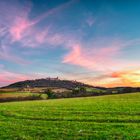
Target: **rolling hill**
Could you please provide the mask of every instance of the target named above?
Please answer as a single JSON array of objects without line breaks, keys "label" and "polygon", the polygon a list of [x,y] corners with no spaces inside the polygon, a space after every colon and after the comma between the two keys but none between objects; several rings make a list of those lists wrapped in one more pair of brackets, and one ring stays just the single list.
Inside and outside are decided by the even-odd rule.
[{"label": "rolling hill", "polygon": [[[44,99],[43,95],[44,96],[45,96],[45,99],[64,98],[84,97],[93,96],[97,96],[113,94],[132,93],[136,92],[140,92],[140,88],[125,87],[107,88],[100,87],[96,87],[79,82],[75,81],[65,80],[61,80],[57,78],[45,78],[47,79],[42,79],[30,80],[22,81],[14,83],[0,89],[0,102],[13,101],[31,100]],[[45,95],[44,95],[42,94],[47,94]]]},{"label": "rolling hill", "polygon": [[[30,80],[22,81],[11,84],[7,86],[1,88],[24,88],[31,87],[29,88],[42,87],[55,87],[60,88],[73,89],[77,87],[84,87],[97,88],[102,89],[101,87],[96,87],[82,83],[80,82],[68,80],[61,80],[57,78],[45,78],[47,79],[42,79]],[[102,88],[104,89],[106,88]]]}]

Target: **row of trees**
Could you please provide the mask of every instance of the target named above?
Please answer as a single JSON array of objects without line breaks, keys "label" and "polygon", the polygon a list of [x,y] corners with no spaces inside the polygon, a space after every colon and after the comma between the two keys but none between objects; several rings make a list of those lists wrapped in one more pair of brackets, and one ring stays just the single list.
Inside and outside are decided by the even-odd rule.
[{"label": "row of trees", "polygon": [[76,88],[70,91],[58,93],[53,92],[51,89],[47,89],[44,91],[45,95],[46,93],[49,99],[56,98],[64,98],[77,97],[92,96],[106,95],[111,94],[116,94],[129,93],[136,92],[140,92],[140,88],[133,88],[129,87],[117,88],[102,90],[98,90],[98,89],[94,91],[87,91],[85,87],[80,87]]}]

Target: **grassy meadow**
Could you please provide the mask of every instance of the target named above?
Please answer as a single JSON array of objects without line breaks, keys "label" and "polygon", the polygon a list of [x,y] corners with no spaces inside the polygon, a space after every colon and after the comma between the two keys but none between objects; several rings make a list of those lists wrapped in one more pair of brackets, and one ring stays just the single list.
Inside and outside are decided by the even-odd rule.
[{"label": "grassy meadow", "polygon": [[133,93],[129,94],[113,95],[90,97],[78,98],[62,99],[58,99],[35,101],[14,102],[4,103],[0,103],[0,140],[97,140],[120,140],[139,140],[140,138],[140,93]]}]

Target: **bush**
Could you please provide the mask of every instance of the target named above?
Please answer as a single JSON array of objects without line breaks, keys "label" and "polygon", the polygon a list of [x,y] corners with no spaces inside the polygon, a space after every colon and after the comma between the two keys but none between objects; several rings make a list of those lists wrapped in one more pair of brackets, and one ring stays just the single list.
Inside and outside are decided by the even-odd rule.
[{"label": "bush", "polygon": [[55,98],[55,94],[53,93],[51,89],[48,89],[43,92],[46,94],[47,94],[48,98]]},{"label": "bush", "polygon": [[31,97],[33,100],[36,99],[40,99],[41,95],[42,94],[35,93],[31,95]]},{"label": "bush", "polygon": [[46,94],[41,94],[40,98],[44,100],[48,99],[48,95]]},{"label": "bush", "polygon": [[72,91],[72,95],[73,93],[74,95],[79,93],[79,89],[73,89]]},{"label": "bush", "polygon": [[86,88],[84,87],[80,87],[79,91],[80,89],[80,93],[81,91],[82,93],[86,92]]}]

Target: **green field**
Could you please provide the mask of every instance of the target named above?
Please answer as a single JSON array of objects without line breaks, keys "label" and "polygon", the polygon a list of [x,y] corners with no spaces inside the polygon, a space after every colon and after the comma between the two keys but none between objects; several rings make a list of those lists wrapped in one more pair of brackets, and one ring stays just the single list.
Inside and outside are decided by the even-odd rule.
[{"label": "green field", "polygon": [[83,139],[94,140],[98,139],[105,140],[115,139],[117,140],[121,139],[125,140],[129,140],[133,139],[138,140],[140,139],[140,93],[133,93],[129,94],[113,95],[104,96],[67,99],[58,99],[42,101],[28,101],[20,102],[0,103],[0,140],[79,140]]}]

